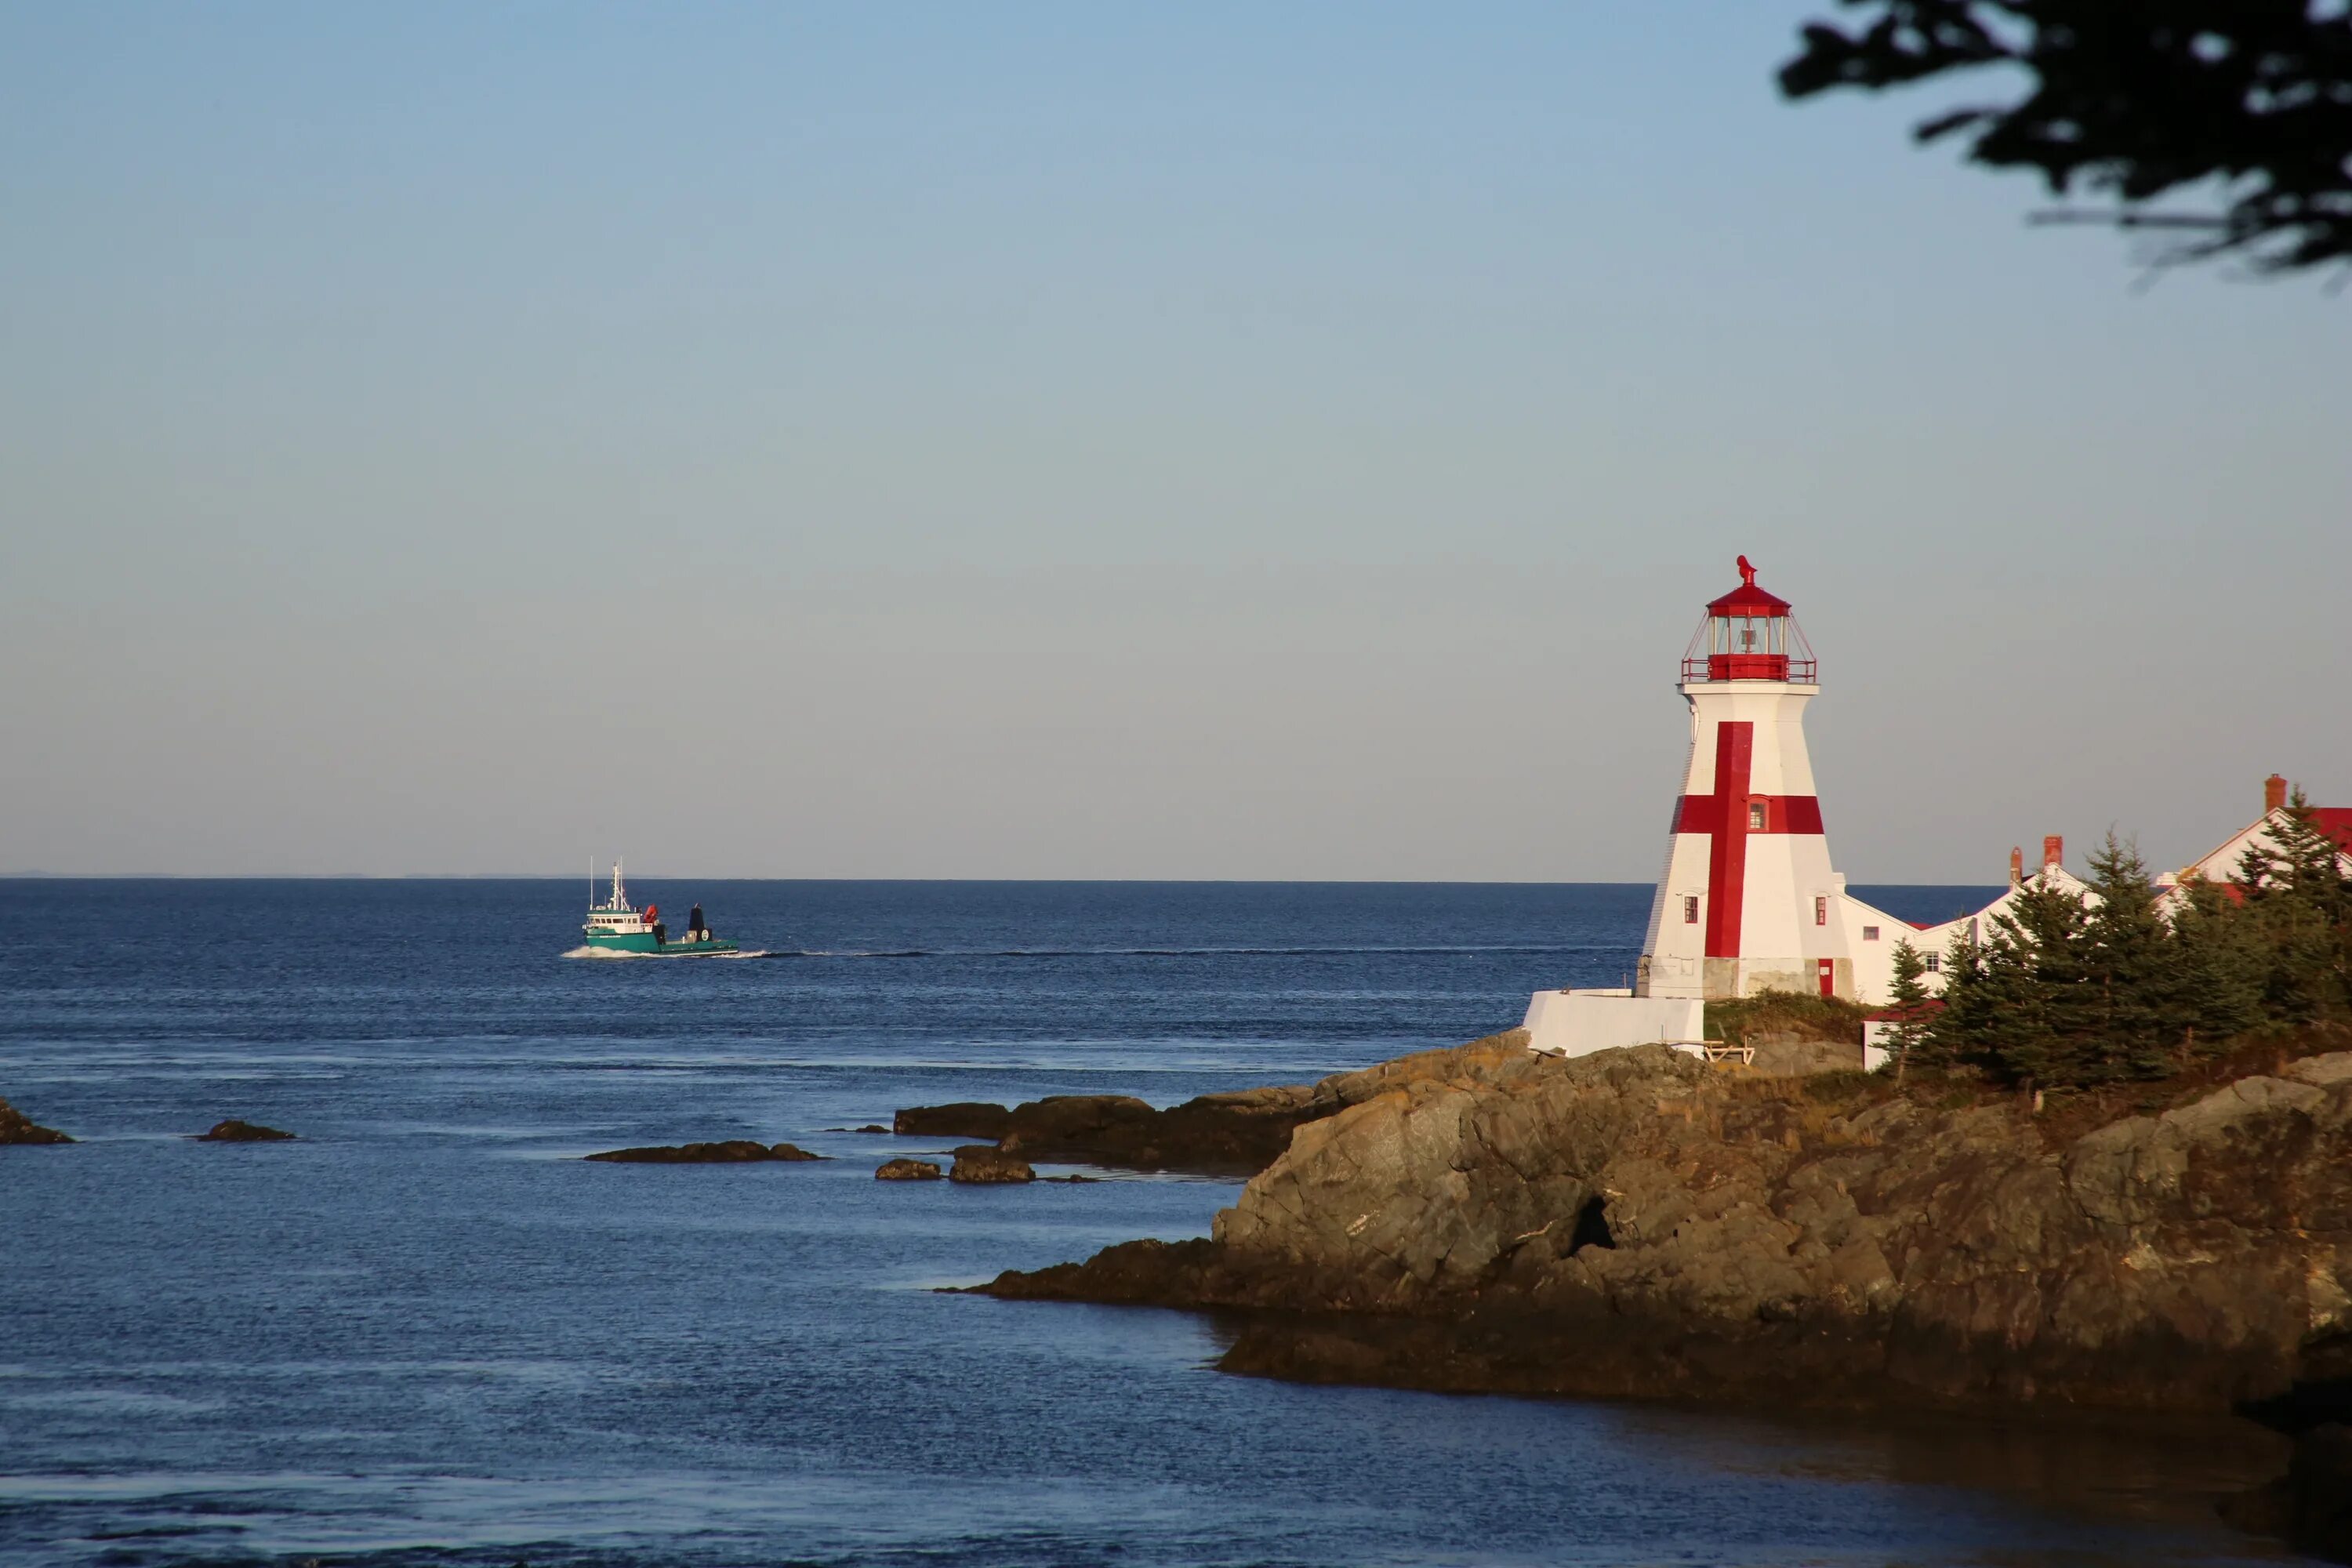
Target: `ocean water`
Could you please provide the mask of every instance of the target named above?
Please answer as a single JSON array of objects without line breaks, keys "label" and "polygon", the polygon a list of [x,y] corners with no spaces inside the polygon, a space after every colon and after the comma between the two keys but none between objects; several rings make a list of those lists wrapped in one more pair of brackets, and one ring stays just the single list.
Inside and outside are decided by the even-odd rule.
[{"label": "ocean water", "polygon": [[[2211,1520],[2211,1498],[2269,1473],[2279,1449],[2251,1427],[1866,1421],[1287,1385],[1215,1373],[1222,1325],[1186,1313],[992,1301],[934,1289],[1079,1256],[1118,1239],[1203,1235],[1234,1184],[1159,1176],[993,1190],[875,1183],[878,1162],[943,1143],[846,1131],[908,1104],[1117,1090],[1166,1104],[1202,1091],[1308,1078],[1510,1026],[1538,986],[1614,983],[1633,965],[1649,892],[1635,887],[640,882],[632,890],[678,912],[699,898],[719,931],[772,956],[736,960],[572,962],[585,889],[560,881],[50,881],[1,882],[17,927],[0,954],[0,1097],[85,1141],[70,1149],[0,1149],[0,1562],[655,1564],[2139,1563],[2276,1560]],[[606,1166],[577,1156],[622,1144],[741,1136],[803,1142],[831,1163],[731,1168]],[[1989,889],[1874,889],[1864,895],[1912,918],[1940,918]],[[296,1131],[288,1145],[205,1146],[187,1137],[230,1115]]]}]

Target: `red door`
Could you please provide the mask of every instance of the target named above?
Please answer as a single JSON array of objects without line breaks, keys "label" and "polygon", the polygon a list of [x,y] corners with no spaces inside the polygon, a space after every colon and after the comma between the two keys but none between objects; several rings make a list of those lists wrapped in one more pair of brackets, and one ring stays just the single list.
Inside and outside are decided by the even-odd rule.
[{"label": "red door", "polygon": [[1821,997],[1830,998],[1834,996],[1834,960],[1825,958],[1817,961],[1818,982]]}]

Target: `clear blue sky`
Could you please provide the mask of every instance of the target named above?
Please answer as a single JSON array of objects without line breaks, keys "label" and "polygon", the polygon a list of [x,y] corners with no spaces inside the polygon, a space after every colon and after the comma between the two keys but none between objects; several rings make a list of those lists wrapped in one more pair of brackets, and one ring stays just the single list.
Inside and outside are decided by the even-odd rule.
[{"label": "clear blue sky", "polygon": [[2163,865],[2197,855],[2251,816],[2273,767],[2352,805],[2344,596],[2352,578],[2352,296],[2199,272],[2142,284],[2123,238],[2024,226],[2040,192],[1910,145],[1906,125],[1941,98],[1784,105],[1771,81],[1812,1],[1501,5],[0,5],[0,868],[104,872],[571,872],[593,851],[672,874],[1647,879],[1655,873],[1686,737],[1675,660],[1740,551],[1796,605],[1825,664],[1811,733],[1834,857],[1856,882],[2000,879],[2011,843],[2125,827]]}]

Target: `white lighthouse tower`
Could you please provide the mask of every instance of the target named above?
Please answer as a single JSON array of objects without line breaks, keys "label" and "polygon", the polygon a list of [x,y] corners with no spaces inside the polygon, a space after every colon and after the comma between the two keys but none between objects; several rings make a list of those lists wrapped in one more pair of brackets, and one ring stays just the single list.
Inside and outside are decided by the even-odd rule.
[{"label": "white lighthouse tower", "polygon": [[1841,908],[1843,880],[1832,868],[1802,725],[1803,710],[1819,690],[1817,663],[1785,601],[1757,585],[1755,568],[1739,557],[1740,585],[1711,603],[1684,659],[1680,689],[1691,709],[1692,738],[1683,793],[1675,811],[1664,874],[1657,887],[1634,989],[1636,995],[1721,999],[1773,989],[1853,998],[1856,989]]},{"label": "white lighthouse tower", "polygon": [[1856,998],[1856,980],[1848,943],[1853,930],[1877,939],[1881,925],[1856,926],[1857,916],[1887,921],[1844,897],[1844,879],[1832,868],[1802,726],[1803,710],[1819,690],[1817,663],[1785,601],[1757,585],[1755,569],[1740,556],[1740,586],[1711,602],[1683,661],[1679,688],[1692,714],[1690,758],[1632,989],[1539,993],[1532,999],[1526,1025],[1536,1048],[1574,1054],[1645,1040],[1697,1041],[1704,1001],[1745,996],[1768,989]]}]

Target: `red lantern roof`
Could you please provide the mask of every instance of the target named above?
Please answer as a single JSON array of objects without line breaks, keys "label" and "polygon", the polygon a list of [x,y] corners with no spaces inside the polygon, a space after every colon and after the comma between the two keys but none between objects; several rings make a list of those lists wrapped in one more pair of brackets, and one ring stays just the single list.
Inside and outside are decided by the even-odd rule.
[{"label": "red lantern roof", "polygon": [[1738,588],[1710,602],[1707,607],[1710,616],[1734,617],[1784,617],[1791,607],[1790,603],[1759,587],[1756,583],[1756,570],[1743,554],[1737,559],[1742,583]]},{"label": "red lantern roof", "polygon": [[1754,680],[1811,685],[1818,681],[1818,664],[1786,601],[1757,586],[1754,565],[1743,555],[1738,558],[1741,586],[1710,603],[1682,662],[1685,683]]}]

